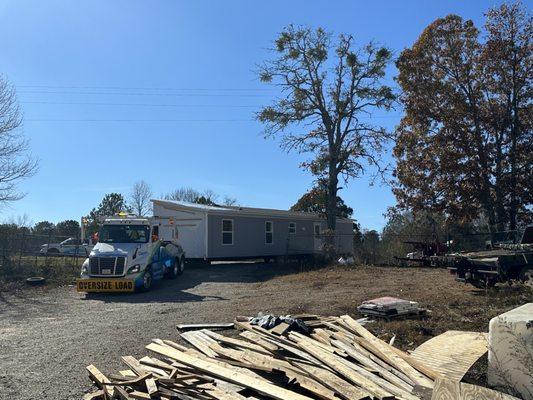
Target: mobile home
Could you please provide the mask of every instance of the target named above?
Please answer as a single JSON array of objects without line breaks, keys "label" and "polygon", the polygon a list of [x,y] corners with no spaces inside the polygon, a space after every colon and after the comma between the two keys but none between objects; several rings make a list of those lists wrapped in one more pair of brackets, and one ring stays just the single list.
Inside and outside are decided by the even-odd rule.
[{"label": "mobile home", "polygon": [[[159,228],[164,235],[174,237],[183,248],[188,259],[219,260],[254,258],[262,258],[269,259],[281,256],[304,256],[318,253],[322,251],[324,240],[323,232],[326,228],[326,221],[320,214],[269,209],[228,206],[211,206],[168,200],[153,200],[153,216],[165,221]],[[337,254],[351,254],[353,243],[353,220],[338,217],[335,242]]]}]

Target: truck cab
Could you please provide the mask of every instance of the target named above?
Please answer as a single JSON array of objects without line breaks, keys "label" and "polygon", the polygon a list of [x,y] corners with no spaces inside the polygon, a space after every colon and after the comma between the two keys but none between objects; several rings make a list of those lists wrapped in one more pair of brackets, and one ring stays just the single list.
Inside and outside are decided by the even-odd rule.
[{"label": "truck cab", "polygon": [[91,251],[88,258],[83,262],[80,277],[77,282],[77,290],[81,292],[126,291],[148,291],[152,286],[153,282],[167,277],[172,279],[183,273],[185,262],[185,255],[180,245],[171,238],[162,238],[159,233],[162,220],[154,218],[120,217],[106,218],[98,231],[98,241]]}]

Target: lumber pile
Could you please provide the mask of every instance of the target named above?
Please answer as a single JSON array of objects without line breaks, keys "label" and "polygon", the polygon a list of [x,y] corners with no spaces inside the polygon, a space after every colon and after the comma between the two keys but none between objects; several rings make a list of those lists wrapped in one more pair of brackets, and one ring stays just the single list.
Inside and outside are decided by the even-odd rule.
[{"label": "lumber pile", "polygon": [[429,393],[429,398],[437,380],[446,378],[420,361],[379,339],[354,319],[346,316],[321,318],[314,316],[305,316],[305,322],[313,331],[308,335],[289,330],[281,324],[269,330],[250,324],[247,319],[233,321],[236,328],[240,330],[239,335],[227,336],[208,329],[190,330],[179,334],[187,346],[168,340],[155,339],[145,347],[151,352],[149,356],[137,359],[131,356],[121,357],[127,368],[116,374],[106,376],[93,365],[87,367],[89,375],[99,390],[89,395],[87,399],[160,399],[165,400],[184,399],[261,399],[298,400],[321,399],[325,400],[390,399],[400,399],[411,400],[420,399],[423,393]]}]

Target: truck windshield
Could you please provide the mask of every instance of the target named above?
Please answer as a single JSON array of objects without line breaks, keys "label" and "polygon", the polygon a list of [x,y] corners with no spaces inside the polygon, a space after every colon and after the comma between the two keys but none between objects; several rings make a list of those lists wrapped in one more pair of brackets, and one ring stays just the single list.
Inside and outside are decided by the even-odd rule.
[{"label": "truck windshield", "polygon": [[150,227],[146,225],[105,225],[100,229],[99,236],[99,241],[105,243],[147,243],[149,240]]}]

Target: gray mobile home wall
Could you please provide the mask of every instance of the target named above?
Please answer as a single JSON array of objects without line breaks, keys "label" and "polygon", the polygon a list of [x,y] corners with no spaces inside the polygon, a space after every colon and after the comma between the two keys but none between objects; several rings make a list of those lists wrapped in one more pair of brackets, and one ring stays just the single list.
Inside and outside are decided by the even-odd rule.
[{"label": "gray mobile home wall", "polygon": [[347,255],[353,255],[353,241],[354,237],[353,226],[353,222],[350,220],[337,220],[336,231],[336,250],[338,254]]},{"label": "gray mobile home wall", "polygon": [[[241,257],[279,256],[287,254],[287,240],[289,236],[289,222],[296,222],[296,234],[290,236],[289,247],[289,254],[310,254],[314,252],[313,222],[319,222],[311,219],[305,219],[273,217],[260,217],[236,215],[217,215],[209,214],[208,219],[208,254],[210,259]],[[222,245],[222,223],[223,219],[233,219],[233,245]],[[265,244],[265,221],[273,221],[273,244]]]}]

